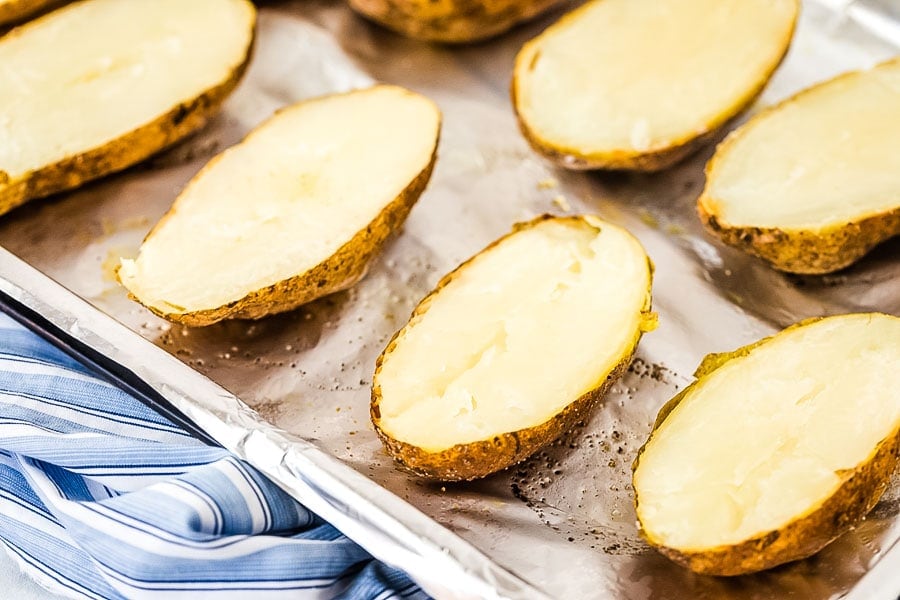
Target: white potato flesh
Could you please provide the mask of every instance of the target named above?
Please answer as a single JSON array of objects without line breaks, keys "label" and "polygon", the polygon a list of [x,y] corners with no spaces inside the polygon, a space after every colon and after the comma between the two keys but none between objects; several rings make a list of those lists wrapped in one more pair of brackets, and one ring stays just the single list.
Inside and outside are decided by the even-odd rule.
[{"label": "white potato flesh", "polygon": [[247,0],[89,0],[63,8],[0,39],[0,170],[13,179],[31,171],[101,146],[153,121],[225,81],[246,59],[252,40],[256,12]]},{"label": "white potato flesh", "polygon": [[712,211],[722,222],[736,226],[774,227],[785,229],[817,229],[859,220],[864,217],[900,208],[900,152],[895,148],[900,137],[900,60],[895,60],[872,69],[843,76],[799,95],[747,124],[714,160],[707,193]]},{"label": "white potato flesh", "polygon": [[796,0],[596,0],[564,18],[522,49],[516,64],[517,108],[528,128],[540,139],[584,153],[619,151],[646,152],[692,138],[719,124],[767,79],[787,47],[797,11]]},{"label": "white potato flesh", "polygon": [[453,279],[427,302],[427,312],[414,318],[397,339],[397,345],[385,358],[375,383],[381,390],[379,427],[391,437],[433,452],[542,424],[589,390],[595,389],[631,350],[642,327],[652,277],[647,257],[639,243],[623,229],[590,217],[568,220],[549,220],[511,235],[456,272]]},{"label": "white potato flesh", "polygon": [[136,260],[122,260],[119,279],[142,303],[169,313],[181,313],[221,307],[250,293],[305,272],[326,260],[360,231],[366,228],[430,163],[437,142],[440,119],[438,108],[428,99],[398,87],[378,86],[365,90],[303,102],[283,110],[250,134],[242,143],[223,152],[193,179],[176,201],[172,211],[146,239]]},{"label": "white potato flesh", "polygon": [[900,402],[896,401],[900,383],[900,319],[882,314],[836,316],[788,331],[751,350],[748,355],[728,361],[693,388],[657,430],[643,452],[634,476],[639,518],[646,533],[658,543],[675,549],[696,551],[735,544],[778,529],[815,509],[835,492],[842,481],[842,471],[855,468],[870,458],[877,445],[900,426]]}]

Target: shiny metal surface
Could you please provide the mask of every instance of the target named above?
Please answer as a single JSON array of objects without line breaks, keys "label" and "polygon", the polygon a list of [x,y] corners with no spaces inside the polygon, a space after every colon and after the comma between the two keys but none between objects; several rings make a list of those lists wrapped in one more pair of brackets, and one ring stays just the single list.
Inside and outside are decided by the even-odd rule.
[{"label": "shiny metal surface", "polygon": [[[895,484],[865,523],[811,559],[756,576],[727,579],[696,577],[651,551],[637,536],[630,485],[630,465],[660,406],[685,384],[704,354],[733,349],[805,317],[862,310],[900,314],[900,239],[887,243],[850,270],[825,277],[788,277],[710,239],[702,232],[693,210],[711,147],[665,173],[653,175],[569,173],[552,168],[532,153],[517,131],[507,92],[513,59],[520,45],[549,23],[552,16],[489,43],[446,49],[405,40],[356,18],[341,4],[324,0],[296,0],[263,4],[256,54],[246,79],[209,128],[149,163],[62,197],[21,209],[0,221],[0,244],[140,335],[132,334],[6,256],[0,256],[3,291],[14,292],[146,379],[215,437],[266,472],[377,555],[410,570],[440,596],[540,597],[539,590],[553,598],[761,598],[897,597],[900,565],[900,481]],[[593,212],[627,227],[641,239],[655,263],[654,305],[660,316],[660,328],[644,337],[632,368],[585,425],[521,465],[480,482],[442,486],[421,482],[394,468],[369,426],[368,403],[375,358],[415,305],[446,272],[522,220],[544,212]],[[134,255],[142,239],[190,177],[216,152],[235,142],[278,107],[311,96],[362,86],[377,80],[403,85],[432,97],[444,112],[444,127],[435,174],[404,229],[358,286],[290,313],[256,322],[231,322],[195,330],[165,323],[129,300],[112,276],[117,257]],[[791,52],[752,112],[840,71],[866,66],[900,52],[900,39],[890,34],[897,25],[876,2],[807,1]],[[399,497],[444,527],[440,528],[395,497]],[[256,410],[245,411],[231,393]],[[208,383],[197,371],[232,393]]]}]

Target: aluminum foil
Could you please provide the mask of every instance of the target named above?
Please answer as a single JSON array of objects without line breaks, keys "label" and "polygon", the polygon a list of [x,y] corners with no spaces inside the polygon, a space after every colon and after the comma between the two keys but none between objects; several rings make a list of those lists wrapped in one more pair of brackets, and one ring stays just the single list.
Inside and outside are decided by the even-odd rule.
[{"label": "aluminum foil", "polygon": [[[0,245],[88,301],[86,305],[10,256],[0,253],[0,288],[142,376],[216,438],[250,461],[378,556],[407,569],[438,597],[671,598],[896,598],[900,589],[900,481],[896,481],[867,520],[814,557],[759,575],[725,579],[695,576],[651,551],[638,537],[630,485],[630,465],[660,406],[686,384],[704,354],[733,349],[806,317],[871,309],[900,315],[900,239],[883,245],[853,268],[831,276],[801,277],[778,274],[760,262],[717,243],[703,233],[693,211],[712,146],[665,173],[651,175],[570,173],[552,168],[533,153],[519,135],[507,95],[514,53],[559,13],[484,44],[458,48],[430,46],[400,38],[354,16],[343,4],[320,0],[263,3],[255,57],[245,80],[206,130],[145,164],[65,196],[28,205],[0,221]],[[643,338],[634,364],[590,420],[523,464],[479,482],[444,486],[422,482],[397,469],[384,453],[369,424],[368,404],[375,357],[439,278],[518,222],[545,212],[598,214],[635,232],[655,262],[654,303],[661,327]],[[134,257],[142,238],[207,159],[235,142],[277,108],[308,97],[368,85],[375,80],[403,85],[432,97],[444,111],[444,127],[434,177],[405,226],[358,286],[287,314],[255,322],[228,322],[199,330],[168,324],[129,300],[112,275],[119,256]],[[900,51],[896,5],[888,0],[807,0],[789,56],[750,113],[819,80],[893,56]]]}]

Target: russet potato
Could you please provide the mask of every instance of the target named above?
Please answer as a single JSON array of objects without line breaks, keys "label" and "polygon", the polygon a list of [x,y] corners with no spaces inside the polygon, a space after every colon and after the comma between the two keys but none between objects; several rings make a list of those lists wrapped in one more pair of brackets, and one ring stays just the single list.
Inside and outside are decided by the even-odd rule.
[{"label": "russet potato", "polygon": [[763,112],[732,133],[717,150],[707,166],[707,184],[698,202],[698,213],[707,230],[726,243],[767,261],[778,270],[803,274],[823,274],[849,266],[882,241],[900,234],[900,155],[894,145],[900,137],[900,57],[867,70],[848,73],[808,89]]},{"label": "russet potato", "polygon": [[723,125],[750,105],[764,87],[789,48],[799,9],[798,0],[593,0],[563,17],[523,47],[516,57],[512,85],[512,99],[522,132],[533,148],[566,169],[622,169],[656,171],[673,165],[716,135]]},{"label": "russet potato", "polygon": [[876,313],[837,316],[804,322],[735,352],[708,356],[696,373],[696,380],[661,409],[652,433],[635,460],[633,478],[637,516],[644,538],[666,556],[700,574],[735,575],[755,572],[812,555],[860,521],[873,508],[887,486],[900,454],[900,318]]},{"label": "russet potato", "polygon": [[592,216],[544,217],[522,224],[450,273],[415,309],[408,323],[394,336],[378,360],[373,385],[370,417],[389,454],[408,470],[427,478],[446,481],[478,479],[521,461],[585,419],[627,367],[643,333],[655,328],[655,316],[651,311],[651,264],[641,245],[627,231]]},{"label": "russet potato", "polygon": [[224,319],[255,319],[292,309],[320,297],[349,287],[359,280],[391,234],[399,229],[427,184],[435,161],[441,118],[438,107],[427,98],[396,86],[380,85],[366,89],[309,100],[284,108],[241,141],[211,160],[183,190],[172,207],[146,238],[135,260],[122,260],[117,276],[133,298],[161,317],[192,326],[208,325]]},{"label": "russet potato", "polygon": [[73,188],[91,180],[124,169],[177,142],[204,125],[239,82],[250,58],[257,12],[249,0],[158,0],[139,2],[116,0],[85,0],[67,6],[28,23],[0,38],[0,101],[0,215],[28,201]]},{"label": "russet potato", "polygon": [[349,4],[356,12],[404,36],[425,41],[448,43],[465,43],[479,41],[501,34],[519,23],[533,18],[562,3],[565,0],[349,0]]}]

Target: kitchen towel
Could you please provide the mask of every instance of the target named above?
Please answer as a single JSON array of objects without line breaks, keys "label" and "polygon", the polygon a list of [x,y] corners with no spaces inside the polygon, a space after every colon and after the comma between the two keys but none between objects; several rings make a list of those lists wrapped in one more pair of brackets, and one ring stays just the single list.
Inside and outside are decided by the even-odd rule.
[{"label": "kitchen towel", "polygon": [[374,560],[364,550],[284,493],[256,470],[221,448],[207,446],[118,388],[94,376],[88,369],[4,315],[0,315],[0,539],[25,572],[51,591],[67,596],[93,598],[277,598],[424,599],[428,596],[403,573]]}]

